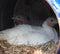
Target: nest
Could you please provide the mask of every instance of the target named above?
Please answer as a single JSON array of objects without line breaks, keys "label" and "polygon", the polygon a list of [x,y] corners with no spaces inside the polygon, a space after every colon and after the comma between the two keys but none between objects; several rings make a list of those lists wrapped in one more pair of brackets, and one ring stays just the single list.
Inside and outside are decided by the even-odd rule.
[{"label": "nest", "polygon": [[[0,40],[0,54],[57,54],[57,43],[54,43],[54,41],[50,41],[42,45],[35,46],[31,45],[33,46],[29,45],[21,45],[19,46],[11,45],[5,40]],[[39,53],[35,53],[38,51],[39,51]]]}]

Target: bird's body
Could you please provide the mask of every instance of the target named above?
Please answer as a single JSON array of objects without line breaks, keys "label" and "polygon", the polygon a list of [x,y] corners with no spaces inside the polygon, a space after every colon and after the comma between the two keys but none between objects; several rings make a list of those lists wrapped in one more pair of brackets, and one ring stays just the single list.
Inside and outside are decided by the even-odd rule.
[{"label": "bird's body", "polygon": [[[46,24],[42,24],[42,27],[38,26],[33,26],[25,24],[21,24],[23,25],[17,25],[16,27],[2,31],[0,33],[0,39],[3,39],[9,41],[7,42],[14,45],[18,45],[25,44],[25,45],[29,43],[29,44],[34,45],[38,45],[43,44],[51,40],[52,40],[56,42],[58,41],[58,38],[57,33],[55,29],[51,27]],[[54,31],[55,31],[55,32],[54,33]],[[56,38],[55,39],[55,37],[56,37]]]}]

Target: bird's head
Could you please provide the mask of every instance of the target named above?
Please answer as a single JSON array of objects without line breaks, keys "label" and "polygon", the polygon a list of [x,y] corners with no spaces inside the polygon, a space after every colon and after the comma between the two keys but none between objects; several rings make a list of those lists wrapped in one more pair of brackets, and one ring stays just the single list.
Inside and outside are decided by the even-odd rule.
[{"label": "bird's head", "polygon": [[16,16],[11,19],[13,19],[15,24],[17,25],[22,24],[26,24],[27,22],[27,21],[26,17],[22,16],[18,15],[20,16]]},{"label": "bird's head", "polygon": [[58,23],[57,19],[55,18],[50,18],[52,17],[48,18],[44,21],[43,25],[47,25],[51,27]]}]

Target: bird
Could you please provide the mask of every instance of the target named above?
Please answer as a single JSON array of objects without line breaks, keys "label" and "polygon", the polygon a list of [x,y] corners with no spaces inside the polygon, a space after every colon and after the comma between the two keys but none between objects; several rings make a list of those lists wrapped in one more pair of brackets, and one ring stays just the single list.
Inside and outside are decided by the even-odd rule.
[{"label": "bird", "polygon": [[28,20],[26,16],[18,15],[13,17],[12,16],[13,23],[14,21],[14,26],[16,26],[20,24],[27,24],[28,22]]},{"label": "bird", "polygon": [[42,24],[42,26],[34,26],[27,24],[21,24],[9,29],[4,30],[0,31],[0,40],[7,40],[8,43],[12,45],[24,45],[22,44],[26,45],[28,44],[31,45],[39,45],[47,43],[49,41],[53,40],[55,43],[58,42],[58,36],[57,32],[53,27],[54,25],[58,23],[56,19],[51,17],[47,18]]}]

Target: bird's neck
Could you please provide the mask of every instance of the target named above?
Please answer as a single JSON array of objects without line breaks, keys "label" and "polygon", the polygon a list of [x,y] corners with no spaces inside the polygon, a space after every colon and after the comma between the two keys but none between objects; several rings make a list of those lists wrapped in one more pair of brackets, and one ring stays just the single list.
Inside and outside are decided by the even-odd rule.
[{"label": "bird's neck", "polygon": [[48,29],[50,29],[53,28],[46,23],[48,22],[44,22],[42,25],[42,27]]}]

